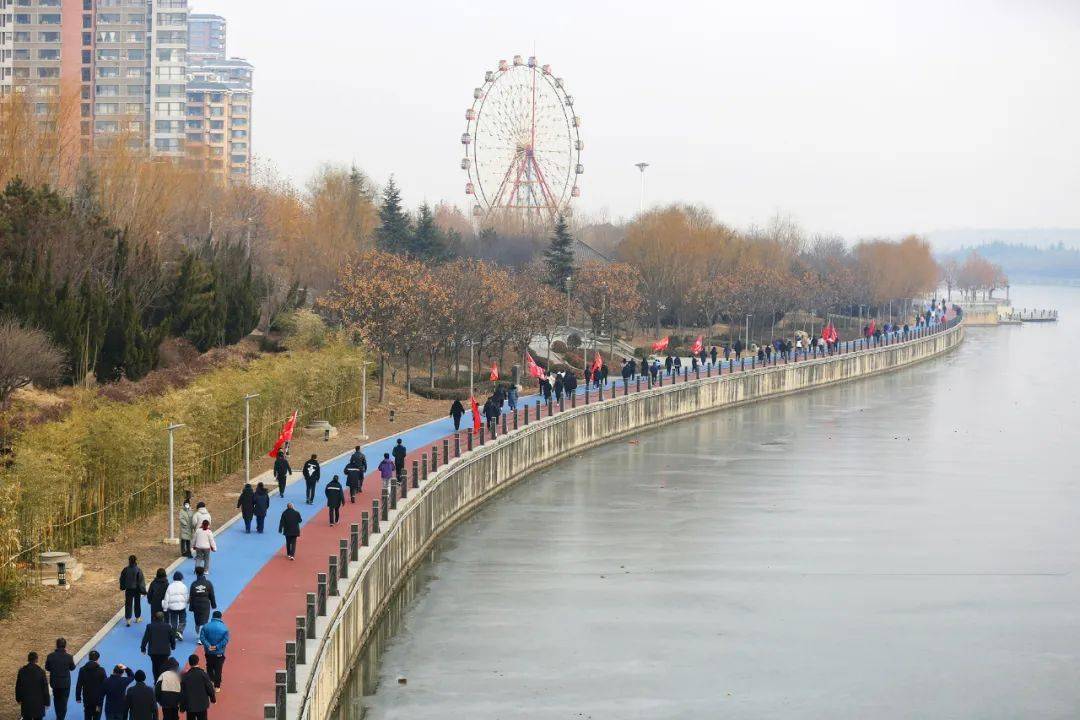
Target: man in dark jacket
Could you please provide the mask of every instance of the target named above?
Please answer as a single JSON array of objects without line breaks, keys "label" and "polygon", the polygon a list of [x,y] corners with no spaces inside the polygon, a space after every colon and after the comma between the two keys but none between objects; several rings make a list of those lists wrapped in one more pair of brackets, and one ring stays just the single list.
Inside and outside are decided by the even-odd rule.
[{"label": "man in dark jacket", "polygon": [[199,656],[194,654],[189,657],[189,669],[182,675],[180,707],[187,713],[187,720],[207,720],[207,713],[211,704],[216,702],[216,694],[215,689],[208,675],[199,665]]},{"label": "man in dark jacket", "polygon": [[201,627],[209,621],[211,613],[217,607],[213,584],[205,576],[205,569],[201,567],[196,567],[196,579],[191,585],[189,591],[189,608],[192,612],[195,626],[195,636],[198,638]]},{"label": "man in dark jacket", "polygon": [[407,454],[406,448],[403,444],[402,439],[398,438],[392,452],[395,468],[395,474],[398,479],[403,478],[405,471],[405,462]]},{"label": "man in dark jacket", "polygon": [[253,511],[255,516],[256,522],[257,533],[262,534],[264,530],[264,524],[266,515],[269,509],[270,501],[269,495],[263,483],[259,482],[256,487],[253,500]]},{"label": "man in dark jacket", "polygon": [[146,673],[141,669],[136,671],[134,677],[135,683],[127,690],[125,698],[126,720],[158,720],[157,703],[155,697],[154,689],[146,684]]},{"label": "man in dark jacket", "polygon": [[568,370],[565,374],[563,382],[564,388],[568,398],[574,394],[577,387],[577,379],[574,372]]},{"label": "man in dark jacket", "polygon": [[159,611],[153,617],[144,632],[140,648],[141,652],[149,655],[152,663],[152,675],[155,680],[165,668],[176,645],[176,635],[172,628],[165,620],[164,613]]},{"label": "man in dark jacket", "polygon": [[351,456],[344,470],[346,477],[346,481],[349,491],[350,502],[355,504],[355,496],[361,492],[364,475],[367,473],[367,462],[364,454],[357,445],[354,452]]},{"label": "man in dark jacket", "polygon": [[340,508],[344,500],[343,489],[337,475],[333,475],[332,479],[327,484],[324,490],[326,498],[329,515],[329,523],[332,527],[340,521]]},{"label": "man in dark jacket", "polygon": [[170,657],[166,667],[158,678],[155,687],[155,697],[162,710],[162,720],[179,720],[181,692],[181,678],[179,672],[179,663],[174,659]]},{"label": "man in dark jacket", "polygon": [[100,720],[102,708],[103,693],[102,688],[107,676],[105,671],[98,662],[100,656],[97,650],[91,650],[88,655],[88,662],[79,669],[75,691],[75,699],[77,703],[81,702],[84,706],[84,714],[85,720]]},{"label": "man in dark jacket", "polygon": [[53,704],[57,720],[65,720],[71,684],[71,672],[76,669],[72,656],[66,651],[66,640],[59,637],[56,641],[56,649],[46,657],[44,668],[49,674],[49,684],[52,690],[54,703]]},{"label": "man in dark jacket", "polygon": [[493,436],[495,430],[497,421],[500,415],[500,408],[493,399],[489,398],[485,403],[483,409],[483,415],[485,416],[488,430]]},{"label": "man in dark jacket", "polygon": [[119,587],[125,594],[125,617],[126,625],[130,627],[133,614],[136,622],[141,622],[141,596],[146,594],[145,579],[143,573],[137,563],[136,555],[130,555],[129,564],[121,572],[119,578]]},{"label": "man in dark jacket", "polygon": [[450,410],[450,415],[453,419],[455,432],[460,430],[461,419],[464,414],[465,410],[463,405],[459,399],[455,399],[452,404]]},{"label": "man in dark jacket", "polygon": [[102,690],[105,720],[123,720],[126,709],[126,690],[134,678],[134,673],[131,668],[119,664],[114,667],[112,674],[103,683]]},{"label": "man in dark jacket", "polygon": [[147,599],[151,618],[152,620],[157,612],[164,612],[163,601],[169,583],[165,568],[158,568],[154,578],[147,589]]},{"label": "man in dark jacket", "polygon": [[316,454],[312,454],[309,460],[305,462],[302,468],[302,474],[304,478],[306,487],[306,503],[311,505],[314,501],[316,487],[321,475],[321,467]]},{"label": "man in dark jacket", "polygon": [[297,538],[299,537],[302,518],[300,514],[294,507],[292,503],[288,503],[286,509],[282,512],[279,523],[279,533],[285,536],[286,553],[289,560],[294,560],[296,548]]},{"label": "man in dark jacket", "polygon": [[279,451],[275,460],[273,471],[274,476],[277,481],[279,489],[279,496],[283,498],[286,485],[287,476],[291,474],[292,471],[284,452]]},{"label": "man in dark jacket", "polygon": [[15,688],[15,699],[20,706],[22,718],[26,720],[39,720],[44,717],[46,708],[50,705],[50,695],[45,671],[38,664],[38,654],[30,651],[27,664],[18,670]]}]

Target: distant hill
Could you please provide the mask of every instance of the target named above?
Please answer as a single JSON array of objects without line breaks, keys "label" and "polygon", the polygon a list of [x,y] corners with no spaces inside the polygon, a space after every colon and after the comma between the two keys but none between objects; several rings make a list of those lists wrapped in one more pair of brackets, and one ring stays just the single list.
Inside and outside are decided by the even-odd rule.
[{"label": "distant hill", "polygon": [[1068,248],[1080,248],[1080,228],[990,228],[986,229],[963,228],[957,229],[932,231],[925,234],[935,251],[942,253],[949,253],[964,247],[972,247],[995,243],[1042,248],[1063,245]]},{"label": "distant hill", "polygon": [[1012,283],[1023,282],[1080,282],[1080,250],[1076,246],[1070,247],[1063,241],[1050,246],[1042,247],[1020,244],[1011,244],[999,241],[968,247],[963,247],[953,251],[937,254],[940,259],[953,257],[961,261],[971,250],[975,250],[986,259],[1001,266]]}]

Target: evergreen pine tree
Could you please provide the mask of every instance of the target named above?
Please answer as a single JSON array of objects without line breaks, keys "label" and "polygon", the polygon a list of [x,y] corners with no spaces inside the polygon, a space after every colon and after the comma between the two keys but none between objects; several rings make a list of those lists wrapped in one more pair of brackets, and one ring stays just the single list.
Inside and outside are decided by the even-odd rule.
[{"label": "evergreen pine tree", "polygon": [[434,260],[440,260],[446,256],[446,239],[442,230],[436,225],[433,214],[428,204],[424,202],[419,210],[410,250],[411,254],[423,258]]},{"label": "evergreen pine tree", "polygon": [[574,242],[563,215],[559,215],[556,224],[549,246],[544,255],[547,269],[547,283],[559,289],[564,288],[567,278],[571,277],[573,273],[574,252],[573,248]]},{"label": "evergreen pine tree", "polygon": [[400,192],[391,176],[383,195],[382,202],[379,211],[380,225],[376,232],[376,239],[380,249],[390,252],[407,252],[411,243],[412,235],[409,220],[402,207]]}]

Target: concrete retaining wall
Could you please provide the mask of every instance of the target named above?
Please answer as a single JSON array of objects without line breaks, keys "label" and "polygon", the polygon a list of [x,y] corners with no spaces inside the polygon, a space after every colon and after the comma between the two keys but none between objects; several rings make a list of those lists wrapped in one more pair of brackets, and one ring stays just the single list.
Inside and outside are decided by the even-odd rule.
[{"label": "concrete retaining wall", "polygon": [[348,579],[340,581],[340,596],[328,598],[327,615],[316,620],[316,639],[306,641],[306,663],[296,667],[297,693],[287,695],[286,717],[310,720],[328,720],[334,710],[340,690],[368,636],[396,590],[438,536],[493,495],[536,470],[566,457],[568,453],[662,424],[729,407],[883,373],[949,352],[963,341],[964,325],[908,342],[862,351],[665,386],[570,409],[509,433],[444,465],[397,507],[349,568]]}]

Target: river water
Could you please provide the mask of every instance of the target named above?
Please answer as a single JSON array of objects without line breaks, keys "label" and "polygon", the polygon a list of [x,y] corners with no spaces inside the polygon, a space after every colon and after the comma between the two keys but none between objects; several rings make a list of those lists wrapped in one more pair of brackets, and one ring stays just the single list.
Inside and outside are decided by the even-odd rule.
[{"label": "river water", "polygon": [[969,329],[965,343],[951,355],[900,372],[677,423],[574,456],[512,488],[446,535],[406,587],[345,688],[338,719],[559,718],[1073,718],[1080,712],[1080,441],[1076,349],[1080,343],[1080,289],[1025,287],[1012,291],[1016,306],[1060,309],[1058,324]]}]

